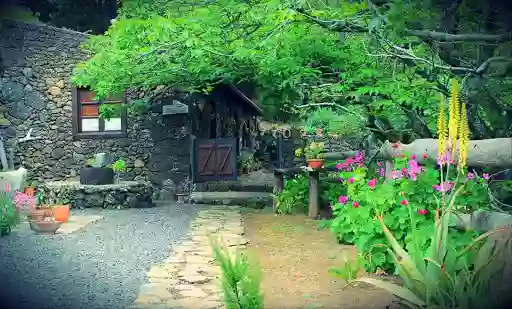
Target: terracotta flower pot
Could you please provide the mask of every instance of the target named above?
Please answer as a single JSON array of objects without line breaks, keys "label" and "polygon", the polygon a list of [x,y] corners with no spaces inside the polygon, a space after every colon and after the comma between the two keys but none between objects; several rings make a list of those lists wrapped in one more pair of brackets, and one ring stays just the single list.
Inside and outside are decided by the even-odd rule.
[{"label": "terracotta flower pot", "polygon": [[324,159],[310,159],[306,161],[308,162],[308,167],[312,168],[317,169],[322,167],[324,162]]},{"label": "terracotta flower pot", "polygon": [[46,216],[46,212],[47,213],[45,209],[33,209],[29,211],[28,216],[31,220],[39,221],[43,220]]},{"label": "terracotta flower pot", "polygon": [[57,222],[68,222],[70,213],[70,206],[68,205],[55,205],[52,210],[53,216]]},{"label": "terracotta flower pot", "polygon": [[46,205],[43,205],[39,207],[39,209],[44,211],[45,217],[51,217],[52,215],[52,210],[50,206]]},{"label": "terracotta flower pot", "polygon": [[45,221],[41,220],[41,221],[34,220],[30,220],[29,224],[31,229],[39,233],[52,234],[54,234],[60,227],[62,223],[61,222],[51,221]]},{"label": "terracotta flower pot", "polygon": [[35,188],[33,187],[25,187],[24,190],[24,194],[25,194],[32,197],[35,195]]}]

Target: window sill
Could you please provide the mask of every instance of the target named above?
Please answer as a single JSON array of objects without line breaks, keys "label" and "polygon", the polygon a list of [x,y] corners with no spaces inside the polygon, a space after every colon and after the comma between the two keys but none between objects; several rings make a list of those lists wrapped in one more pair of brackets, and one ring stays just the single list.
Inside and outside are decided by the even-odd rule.
[{"label": "window sill", "polygon": [[85,132],[77,133],[73,136],[75,140],[80,139],[102,139],[121,138],[125,138],[129,135],[125,132],[120,131],[118,132]]}]

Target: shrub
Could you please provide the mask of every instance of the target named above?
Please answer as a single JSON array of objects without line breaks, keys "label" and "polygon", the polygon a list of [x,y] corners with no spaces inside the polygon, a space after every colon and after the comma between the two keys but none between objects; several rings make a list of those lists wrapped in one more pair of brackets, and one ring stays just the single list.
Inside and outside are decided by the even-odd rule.
[{"label": "shrub", "polygon": [[[431,240],[428,233],[434,223],[434,217],[442,191],[451,191],[453,184],[449,182],[440,183],[439,173],[433,165],[427,165],[421,166],[415,156],[406,155],[394,159],[395,169],[392,173],[393,180],[385,181],[384,172],[380,162],[377,171],[380,175],[372,178],[369,168],[364,165],[364,160],[361,155],[349,159],[338,165],[340,175],[347,190],[347,194],[338,196],[332,203],[334,217],[331,228],[341,242],[355,245],[359,251],[364,255],[366,260],[365,269],[370,272],[374,272],[378,269],[394,273],[395,269],[392,257],[388,254],[385,246],[386,238],[381,226],[377,222],[376,214],[384,214],[384,222],[403,249],[407,248],[410,241],[410,228],[411,222],[409,211],[414,211],[415,224],[412,230],[417,232],[417,239],[421,239],[419,247],[424,251],[429,247]],[[465,187],[455,207],[472,210],[486,206],[488,202],[488,196],[482,193],[486,190],[486,179],[468,172]],[[455,247],[459,248],[467,244],[475,234],[471,232],[461,232],[450,228],[450,236]]]}]

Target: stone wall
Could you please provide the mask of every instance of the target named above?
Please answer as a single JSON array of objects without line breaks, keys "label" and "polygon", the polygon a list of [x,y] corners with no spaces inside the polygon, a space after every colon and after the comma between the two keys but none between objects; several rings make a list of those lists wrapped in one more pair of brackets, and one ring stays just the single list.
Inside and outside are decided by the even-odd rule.
[{"label": "stone wall", "polygon": [[45,136],[42,140],[32,141],[19,145],[15,161],[29,170],[29,179],[41,182],[76,179],[80,169],[96,152],[106,152],[112,155],[114,159],[122,158],[127,162],[128,172],[123,176],[124,180],[137,180],[143,178],[151,181],[155,184],[160,184],[169,179],[178,184],[187,178],[189,162],[189,140],[185,116],[162,116],[159,111],[137,116],[130,115],[128,121],[128,138],[74,140],[72,134],[72,113],[71,78],[73,67],[87,57],[79,47],[82,42],[87,39],[87,34],[48,26],[34,25],[16,21],[2,20],[0,24],[0,55],[1,59],[0,102],[7,110],[4,121],[8,121],[15,126],[19,137],[24,136],[31,127],[35,136]]}]

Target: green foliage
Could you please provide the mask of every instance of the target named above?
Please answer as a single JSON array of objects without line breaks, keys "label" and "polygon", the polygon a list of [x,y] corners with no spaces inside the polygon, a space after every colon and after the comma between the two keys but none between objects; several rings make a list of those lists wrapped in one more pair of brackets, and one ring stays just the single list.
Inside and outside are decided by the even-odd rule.
[{"label": "green foliage", "polygon": [[324,157],[325,150],[325,146],[323,142],[310,142],[307,146],[302,149],[303,148],[296,149],[295,154],[297,157],[301,157],[303,155],[305,156],[307,160],[319,159],[323,159]]},{"label": "green foliage", "polygon": [[350,281],[356,279],[359,273],[362,269],[364,264],[364,259],[360,254],[354,259],[349,259],[347,255],[344,255],[342,259],[342,264],[338,267],[333,267],[329,269],[329,273],[334,276],[342,279],[346,281]]},{"label": "green foliage", "polygon": [[223,295],[223,302],[227,309],[263,309],[263,295],[260,288],[261,280],[260,270],[255,263],[249,263],[247,257],[238,252],[233,258],[228,251],[216,242],[213,242],[212,245],[215,261],[221,270],[221,280]]},{"label": "green foliage", "polygon": [[[402,110],[397,104],[431,108],[436,99],[430,90],[435,83],[416,78],[413,69],[402,67],[392,61],[377,61],[365,51],[373,45],[369,33],[347,34],[340,40],[339,34],[310,24],[307,18],[290,8],[298,6],[295,1],[259,0],[247,2],[224,0],[210,2],[182,1],[178,3],[166,1],[127,0],[123,2],[118,19],[103,36],[93,37],[83,46],[92,56],[88,61],[77,68],[73,81],[78,85],[89,85],[102,97],[131,87],[149,89],[159,85],[180,87],[193,92],[207,92],[209,87],[221,82],[248,82],[259,86],[260,100],[269,116],[302,113],[293,106],[300,102],[368,105],[371,113],[391,117],[398,126],[405,123]],[[343,18],[358,20],[362,22],[371,21],[366,4],[357,2],[323,3],[309,2],[315,16],[338,19]],[[330,129],[348,134],[357,133],[358,120],[346,112]]]},{"label": "green foliage", "polygon": [[125,172],[126,170],[126,162],[122,159],[117,159],[112,166],[113,171],[116,173]]},{"label": "green foliage", "polygon": [[308,192],[309,184],[308,179],[306,176],[299,174],[293,178],[286,181],[282,192],[279,193],[277,200],[276,211],[280,214],[290,214],[307,213],[308,207]]},{"label": "green foliage", "polygon": [[10,234],[12,229],[19,221],[18,213],[16,209],[15,205],[13,201],[13,194],[10,190],[2,190],[0,193],[0,236],[4,236]]},{"label": "green foliage", "polygon": [[[430,246],[431,240],[427,232],[432,228],[435,215],[441,195],[435,188],[439,188],[439,172],[431,165],[419,166],[416,160],[409,157],[395,158],[394,180],[386,181],[382,176],[373,178],[370,174],[369,167],[364,166],[361,159],[351,158],[339,165],[340,175],[347,188],[347,194],[336,197],[332,200],[334,218],[331,229],[342,242],[355,245],[367,260],[365,267],[367,271],[374,272],[378,269],[391,272],[395,271],[394,262],[391,256],[387,254],[386,244],[386,236],[377,221],[376,215],[385,214],[384,221],[394,236],[403,248],[408,248],[412,235],[410,231],[411,221],[409,211],[414,212],[414,230],[416,241],[422,240],[419,246],[423,253]],[[486,182],[480,178],[466,180],[467,186],[457,202],[456,209],[469,207],[473,210],[485,208],[489,202],[488,195],[484,194],[487,186]],[[470,231],[462,233],[452,228],[450,235],[452,244],[457,248],[466,245],[474,234]],[[379,167],[379,173],[383,174],[383,169]]]},{"label": "green foliage", "polygon": [[[322,108],[314,110],[312,113],[308,114],[304,122],[304,128],[320,128],[327,134],[334,134],[339,136],[352,137],[356,137],[362,135],[366,122],[366,115],[360,106],[351,106],[345,111],[341,111],[330,108]],[[313,130],[305,130],[309,132]],[[307,133],[313,133],[312,131]]]}]

